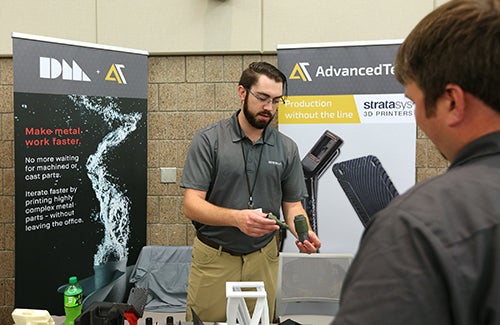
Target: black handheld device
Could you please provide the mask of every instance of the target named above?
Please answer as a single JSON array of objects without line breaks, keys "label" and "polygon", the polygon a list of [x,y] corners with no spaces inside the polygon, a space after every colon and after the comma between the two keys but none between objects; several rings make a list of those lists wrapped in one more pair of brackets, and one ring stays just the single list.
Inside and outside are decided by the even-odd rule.
[{"label": "black handheld device", "polygon": [[317,198],[318,180],[330,166],[340,153],[340,148],[344,141],[339,136],[328,130],[326,130],[303,159],[302,160],[302,165],[308,193],[308,197],[303,202],[304,207],[309,218],[312,230],[317,233]]},{"label": "black handheld device", "polygon": [[306,178],[321,177],[328,168],[329,166],[338,155],[340,146],[343,144],[343,140],[338,136],[327,129],[310,150],[307,155],[303,158],[302,163],[304,174]]}]

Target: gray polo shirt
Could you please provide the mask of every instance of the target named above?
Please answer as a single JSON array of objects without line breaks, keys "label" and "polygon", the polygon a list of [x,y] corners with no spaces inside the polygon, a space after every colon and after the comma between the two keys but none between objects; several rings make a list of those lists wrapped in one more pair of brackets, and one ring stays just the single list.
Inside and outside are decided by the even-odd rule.
[{"label": "gray polo shirt", "polygon": [[[241,135],[237,119],[238,110],[231,118],[225,119],[199,130],[195,135],[189,149],[180,185],[184,188],[190,188],[207,192],[206,200],[218,206],[236,209],[248,209],[249,195],[248,182],[251,189],[255,181],[255,188],[253,194],[254,208],[261,208],[264,213],[279,215],[282,201],[292,202],[300,201],[307,196],[301,161],[296,143],[291,139],[270,126],[266,127],[264,139],[260,139],[254,144],[247,138]],[[233,251],[243,253],[251,252],[264,246],[273,238],[273,233],[260,237],[251,237],[244,234],[236,227],[210,226],[193,222],[198,231],[215,242]],[[245,156],[248,180],[245,171]]]}]

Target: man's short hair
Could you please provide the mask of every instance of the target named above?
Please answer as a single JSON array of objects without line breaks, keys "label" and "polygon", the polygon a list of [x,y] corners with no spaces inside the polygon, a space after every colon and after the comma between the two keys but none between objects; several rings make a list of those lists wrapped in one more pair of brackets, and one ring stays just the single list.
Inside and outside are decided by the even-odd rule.
[{"label": "man's short hair", "polygon": [[273,80],[283,85],[283,89],[286,90],[287,88],[287,80],[285,75],[278,69],[273,65],[269,63],[265,62],[253,62],[249,64],[248,68],[244,70],[239,81],[239,85],[243,86],[244,88],[249,89],[258,82],[259,75],[264,75]]},{"label": "man's short hair", "polygon": [[434,114],[436,101],[443,93],[447,84],[457,84],[465,91],[480,99],[500,113],[500,0],[451,0],[436,9],[421,20],[408,36],[399,49],[395,63],[395,73],[397,80],[403,84],[415,82],[423,92],[425,99],[426,113],[429,117]]}]

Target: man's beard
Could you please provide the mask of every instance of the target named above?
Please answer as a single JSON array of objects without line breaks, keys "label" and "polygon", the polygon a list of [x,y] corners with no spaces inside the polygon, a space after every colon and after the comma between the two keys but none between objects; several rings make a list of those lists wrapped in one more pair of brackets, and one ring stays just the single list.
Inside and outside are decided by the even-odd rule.
[{"label": "man's beard", "polygon": [[248,97],[246,97],[244,103],[243,108],[243,112],[249,124],[258,129],[263,129],[267,127],[270,124],[274,117],[274,115],[273,115],[267,111],[263,111],[257,114],[265,114],[270,117],[269,121],[260,121],[256,120],[255,116],[249,111],[248,107],[248,103],[247,101]]}]

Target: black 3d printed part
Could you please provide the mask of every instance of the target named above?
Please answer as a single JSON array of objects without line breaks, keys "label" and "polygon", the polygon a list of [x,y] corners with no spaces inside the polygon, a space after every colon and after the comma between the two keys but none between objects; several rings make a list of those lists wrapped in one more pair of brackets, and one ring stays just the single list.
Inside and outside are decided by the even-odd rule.
[{"label": "black 3d printed part", "polygon": [[362,223],[366,227],[376,213],[387,206],[391,200],[399,194],[393,183],[377,157],[370,155],[337,163],[333,165],[332,170],[346,195]]}]

